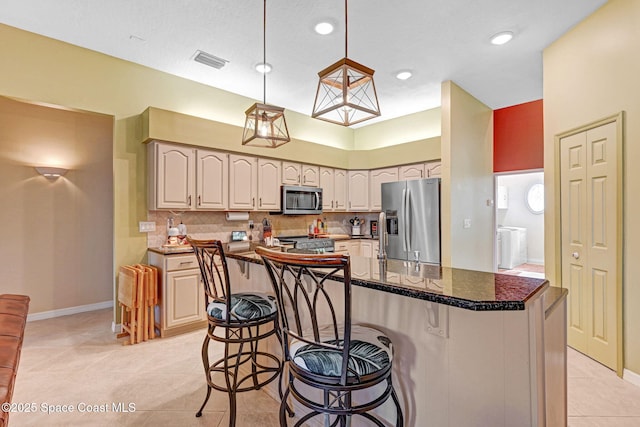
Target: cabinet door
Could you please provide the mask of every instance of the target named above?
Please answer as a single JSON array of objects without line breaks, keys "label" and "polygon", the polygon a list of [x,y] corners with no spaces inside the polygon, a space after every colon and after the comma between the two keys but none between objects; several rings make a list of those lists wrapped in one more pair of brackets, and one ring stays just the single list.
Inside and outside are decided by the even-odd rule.
[{"label": "cabinet door", "polygon": [[257,159],[253,157],[230,155],[229,158],[229,208],[233,209],[252,210],[256,208],[256,186],[257,164]]},{"label": "cabinet door", "polygon": [[268,159],[262,159],[258,159],[258,173],[257,177],[258,195],[258,199],[257,210],[268,210],[272,211],[281,209],[280,201],[281,162]]},{"label": "cabinet door", "polygon": [[348,242],[347,246],[349,255],[354,256],[362,256],[361,249],[361,242],[358,240],[353,240]]},{"label": "cabinet door", "polygon": [[347,171],[340,169],[334,169],[334,197],[335,201],[334,206],[334,211],[346,211],[347,207],[348,197],[348,184]]},{"label": "cabinet door", "polygon": [[166,277],[166,297],[163,302],[164,303],[166,319],[166,327],[169,328],[180,326],[199,321],[206,320],[206,316],[204,304],[204,291],[201,282],[199,269],[184,270],[167,272]]},{"label": "cabinet door", "polygon": [[194,149],[164,144],[156,144],[155,148],[156,174],[155,180],[156,186],[156,208],[161,209],[180,209],[184,210],[191,209],[194,190]]},{"label": "cabinet door", "polygon": [[369,171],[361,170],[355,170],[353,171],[348,171],[348,198],[349,202],[348,211],[369,211]]},{"label": "cabinet door", "polygon": [[376,254],[373,253],[373,241],[362,240],[361,242],[360,240],[360,250],[361,256],[371,258],[373,258]]},{"label": "cabinet door", "polygon": [[228,154],[203,150],[197,150],[196,155],[196,186],[197,192],[196,209],[215,209],[222,210],[228,208]]},{"label": "cabinet door", "polygon": [[317,166],[306,165],[302,165],[302,185],[306,186],[310,186],[319,187],[319,167]]},{"label": "cabinet door", "polygon": [[320,167],[319,172],[320,177],[319,182],[319,186],[323,191],[322,197],[323,197],[322,205],[323,211],[333,211],[335,202],[334,181],[334,169],[328,168]]},{"label": "cabinet door", "polygon": [[298,163],[286,162],[282,162],[282,184],[285,185],[295,185],[293,186],[301,185],[301,165]]},{"label": "cabinet door", "polygon": [[441,161],[437,161],[435,162],[430,162],[425,164],[425,169],[427,177],[441,177]]},{"label": "cabinet door", "polygon": [[425,164],[415,164],[411,165],[399,166],[399,180],[408,180],[421,179],[426,177],[425,168]]},{"label": "cabinet door", "polygon": [[398,167],[394,168],[378,169],[370,171],[370,206],[371,210],[381,210],[381,184],[384,183],[398,181]]}]

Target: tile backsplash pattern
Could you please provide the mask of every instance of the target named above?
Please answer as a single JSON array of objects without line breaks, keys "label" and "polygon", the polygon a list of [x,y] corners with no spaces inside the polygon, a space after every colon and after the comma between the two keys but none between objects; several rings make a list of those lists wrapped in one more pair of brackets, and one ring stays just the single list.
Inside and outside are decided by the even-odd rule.
[{"label": "tile backsplash pattern", "polygon": [[332,234],[351,234],[351,225],[349,220],[355,217],[366,220],[361,229],[362,234],[369,234],[369,227],[370,221],[378,218],[378,213],[332,213],[328,212],[317,216],[311,215],[271,215],[267,212],[249,212],[249,219],[254,221],[254,229],[250,231],[248,221],[227,221],[225,212],[198,212],[186,211],[182,212],[160,211],[149,211],[147,221],[152,221],[156,223],[156,231],[148,233],[148,247],[160,247],[167,241],[167,222],[170,217],[174,219],[174,227],[182,222],[187,228],[187,234],[197,239],[218,239],[224,242],[228,242],[232,231],[246,231],[253,241],[258,242],[262,240],[262,221],[265,217],[271,222],[273,236],[307,235],[310,223],[315,219],[326,219],[328,232]]}]

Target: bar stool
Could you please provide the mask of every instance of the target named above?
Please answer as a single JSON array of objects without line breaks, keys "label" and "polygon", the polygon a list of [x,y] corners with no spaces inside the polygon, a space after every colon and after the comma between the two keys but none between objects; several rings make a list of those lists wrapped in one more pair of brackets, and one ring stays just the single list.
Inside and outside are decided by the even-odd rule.
[{"label": "bar stool", "polygon": [[[222,242],[218,240],[197,240],[187,237],[188,242],[192,247],[198,260],[204,286],[208,328],[202,347],[202,357],[207,383],[207,393],[205,399],[195,417],[200,417],[213,389],[228,393],[230,415],[229,426],[235,426],[236,418],[236,393],[252,390],[257,390],[279,377],[282,367],[280,359],[274,355],[259,350],[258,345],[260,341],[277,333],[277,313],[274,297],[258,292],[244,292],[232,293],[228,270]],[[211,340],[224,344],[224,356],[211,363],[209,359],[209,344]]]},{"label": "bar stool", "polygon": [[310,410],[294,426],[299,426],[315,416],[324,415],[326,426],[351,426],[351,417],[360,415],[380,427],[388,425],[370,411],[382,405],[391,397],[396,409],[396,426],[403,426],[404,422],[400,404],[392,383],[392,369],[393,349],[391,341],[383,332],[367,326],[352,324],[351,311],[351,276],[349,256],[338,254],[299,254],[278,252],[258,247],[256,251],[262,258],[271,280],[276,294],[285,362],[288,373],[287,385],[280,407],[280,426],[287,426],[287,398],[290,394],[299,403]]}]

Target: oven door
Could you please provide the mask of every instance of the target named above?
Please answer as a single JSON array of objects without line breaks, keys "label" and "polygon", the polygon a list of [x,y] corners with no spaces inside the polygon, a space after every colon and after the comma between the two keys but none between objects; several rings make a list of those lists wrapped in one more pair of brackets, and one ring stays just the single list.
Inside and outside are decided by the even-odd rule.
[{"label": "oven door", "polygon": [[313,187],[291,186],[282,186],[282,214],[317,214],[322,213],[322,189]]}]

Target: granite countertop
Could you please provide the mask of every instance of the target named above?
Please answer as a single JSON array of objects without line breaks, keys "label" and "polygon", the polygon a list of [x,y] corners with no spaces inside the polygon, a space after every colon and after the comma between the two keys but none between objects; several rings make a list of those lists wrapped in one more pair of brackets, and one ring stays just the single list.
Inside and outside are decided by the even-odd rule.
[{"label": "granite countertop", "polygon": [[[549,281],[543,279],[442,267],[436,265],[388,259],[382,266],[377,259],[351,256],[352,281],[353,286],[359,286],[476,311],[524,310],[530,301],[542,295],[549,286]],[[252,250],[238,253],[230,252],[226,253],[227,258],[258,264],[262,264],[262,260]],[[335,279],[341,280],[340,276]]]}]

